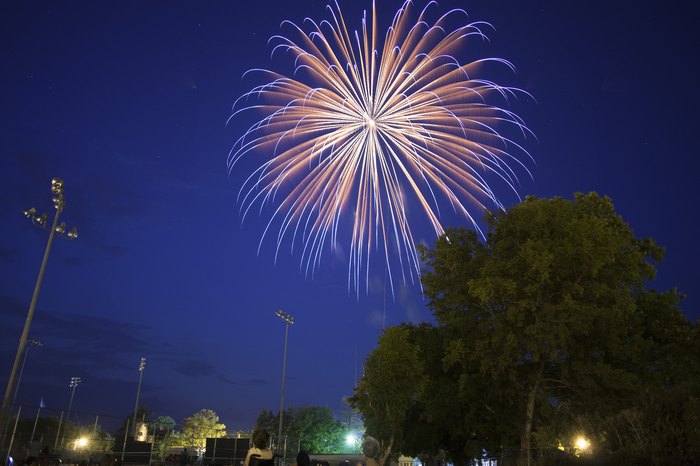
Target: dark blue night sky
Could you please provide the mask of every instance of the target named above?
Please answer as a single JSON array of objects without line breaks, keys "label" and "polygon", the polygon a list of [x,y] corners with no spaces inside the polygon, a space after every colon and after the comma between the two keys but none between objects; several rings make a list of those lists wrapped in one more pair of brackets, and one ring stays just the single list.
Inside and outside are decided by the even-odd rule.
[{"label": "dark blue night sky", "polygon": [[[159,415],[170,415],[178,421],[202,408],[213,408],[230,430],[250,428],[261,408],[278,410],[284,325],[273,313],[282,308],[297,319],[289,336],[286,406],[322,405],[340,410],[383,326],[432,319],[416,284],[398,284],[393,297],[380,267],[370,275],[368,294],[347,292],[347,256],[327,251],[313,279],[299,270],[299,256],[283,252],[274,265],[274,244],[256,251],[266,218],[247,220],[242,226],[236,198],[244,173],[227,173],[226,159],[231,146],[251,121],[246,116],[226,124],[234,100],[257,82],[241,76],[251,67],[275,67],[267,41],[284,19],[325,18],[325,0],[243,2],[5,2],[0,9],[0,277],[0,381],[4,390],[44,250],[47,235],[23,218],[22,209],[51,210],[50,179],[55,176],[65,180],[67,205],[62,219],[80,229],[77,241],[55,240],[30,336],[43,340],[44,347],[30,351],[17,402],[34,410],[42,396],[49,409],[66,409],[71,376],[83,378],[73,405],[83,423],[93,422],[94,415],[124,417],[133,409],[140,357],[147,357],[141,399]],[[675,286],[688,295],[682,307],[691,320],[700,317],[696,265],[700,261],[696,192],[699,166],[696,141],[698,124],[697,17],[660,1],[577,2],[496,0],[476,1],[439,0],[439,11],[463,7],[473,20],[487,20],[497,28],[481,51],[513,61],[518,71],[506,83],[529,91],[538,102],[519,101],[513,105],[536,135],[524,143],[536,161],[528,165],[534,178],[521,171],[520,195],[571,197],[577,191],[607,194],[638,236],[653,236],[667,251],[654,286],[662,290]],[[341,1],[348,27],[359,28],[362,9],[372,6],[368,1]],[[385,27],[400,1],[376,0],[380,23]],[[501,201],[512,206],[519,198],[503,189]],[[416,240],[433,243],[427,228]]]}]

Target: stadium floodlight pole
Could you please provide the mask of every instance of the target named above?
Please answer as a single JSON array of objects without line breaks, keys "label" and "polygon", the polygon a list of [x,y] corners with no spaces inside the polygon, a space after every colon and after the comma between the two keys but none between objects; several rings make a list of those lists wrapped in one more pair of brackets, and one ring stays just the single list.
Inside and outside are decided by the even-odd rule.
[{"label": "stadium floodlight pole", "polygon": [[[69,386],[72,390],[68,408],[66,418],[66,425],[70,419],[70,415],[74,398],[76,388],[81,383],[81,377],[71,377],[71,380]],[[63,437],[61,441],[61,445],[63,445],[65,440],[66,430],[64,427]]]},{"label": "stadium floodlight pole", "polygon": [[0,409],[0,429],[5,430],[6,422],[9,417],[10,402],[18,371],[26,346],[29,332],[51,247],[55,233],[73,239],[77,237],[77,228],[75,227],[67,234],[65,223],[58,224],[59,217],[65,207],[63,181],[58,178],[53,178],[51,182],[51,191],[54,196],[52,199],[56,210],[55,216],[51,227],[47,228],[48,214],[37,215],[36,209],[32,208],[24,211],[24,215],[31,220],[33,224],[41,228],[50,230],[49,236],[31,302],[20,339],[18,348]]},{"label": "stadium floodlight pole", "polygon": [[28,339],[27,342],[28,346],[26,346],[23,359],[17,379],[14,392],[12,399],[11,405],[15,404],[22,377],[28,354],[31,346],[39,347],[43,346],[43,342],[39,340],[35,339]]},{"label": "stadium floodlight pole", "polygon": [[139,369],[139,380],[136,394],[136,398],[133,417],[133,437],[137,436],[136,435],[136,419],[140,394],[141,385],[144,368],[145,368],[146,358],[142,357],[140,360]]},{"label": "stadium floodlight pole", "polygon": [[[283,422],[284,406],[285,383],[286,373],[286,364],[287,352],[288,332],[289,326],[294,324],[294,318],[290,315],[279,309],[275,314],[285,322],[285,337],[283,355],[283,368],[282,373],[281,394],[280,407],[279,420],[277,444],[277,453],[279,456],[281,444]],[[283,463],[287,459],[283,459]]]},{"label": "stadium floodlight pole", "polygon": [[72,377],[69,386],[72,389],[71,396],[67,413],[66,419],[69,420],[75,393],[76,389],[80,383],[82,378],[78,377]]}]

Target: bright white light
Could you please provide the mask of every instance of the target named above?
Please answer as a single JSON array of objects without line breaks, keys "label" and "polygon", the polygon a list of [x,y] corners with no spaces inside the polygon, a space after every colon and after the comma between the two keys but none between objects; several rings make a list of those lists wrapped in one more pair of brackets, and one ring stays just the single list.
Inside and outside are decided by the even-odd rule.
[{"label": "bright white light", "polygon": [[353,445],[356,443],[357,439],[355,435],[351,433],[346,436],[346,444],[349,445]]},{"label": "bright white light", "polygon": [[80,437],[76,442],[76,445],[79,447],[84,447],[88,444],[88,440],[85,438]]}]

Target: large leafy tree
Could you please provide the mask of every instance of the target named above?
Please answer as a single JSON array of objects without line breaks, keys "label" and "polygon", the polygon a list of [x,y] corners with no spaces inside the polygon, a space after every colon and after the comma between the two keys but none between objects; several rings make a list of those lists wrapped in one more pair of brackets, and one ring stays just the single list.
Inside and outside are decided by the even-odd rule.
[{"label": "large leafy tree", "polygon": [[[503,437],[502,432],[512,433],[512,426],[508,425],[507,400],[502,399],[503,391],[498,389],[492,380],[480,374],[475,364],[470,367],[463,367],[446,358],[446,354],[455,354],[453,342],[458,341],[461,335],[454,336],[446,327],[424,324],[417,326],[402,325],[411,332],[410,341],[418,347],[423,365],[423,372],[420,376],[422,389],[417,395],[417,401],[409,411],[404,439],[401,449],[401,453],[423,457],[426,463],[443,451],[452,464],[465,464],[468,459],[480,457],[484,449],[493,451],[512,439]],[[492,429],[491,426],[499,426],[498,430]]]},{"label": "large leafy tree", "polygon": [[[616,408],[640,383],[638,368],[644,366],[639,357],[643,340],[637,321],[637,300],[654,271],[651,261],[661,259],[661,250],[651,239],[639,239],[615,211],[610,199],[593,194],[576,194],[573,200],[529,198],[507,212],[487,214],[488,236],[483,244],[472,231],[450,230],[432,249],[422,248],[426,268],[422,280],[426,295],[438,321],[452,336],[444,358],[445,368],[461,371],[460,396],[474,387],[468,380],[478,374],[491,380],[503,401],[513,408],[510,420],[502,419],[504,427],[514,425],[520,438],[521,464],[532,464],[533,431],[566,408],[578,413]],[[499,426],[500,432],[490,432],[492,437],[508,436]],[[489,436],[487,431],[476,435]]]},{"label": "large leafy tree", "polygon": [[[327,407],[308,406],[299,408],[290,407],[284,414],[283,436],[293,442],[298,442],[301,448],[311,453],[324,454],[335,454],[345,452],[344,441],[345,428],[342,423],[335,418],[331,409]],[[254,430],[266,430],[275,436],[278,429],[279,416],[268,410],[263,409],[259,415],[254,426]]]},{"label": "large leafy tree", "polygon": [[181,440],[185,446],[193,446],[202,451],[204,450],[207,438],[220,438],[226,436],[226,426],[219,422],[219,417],[213,410],[207,409],[203,409],[185,419],[182,425]]},{"label": "large leafy tree", "polygon": [[659,293],[648,291],[639,295],[637,302],[637,322],[641,331],[641,360],[652,383],[640,386],[629,405],[620,410],[590,419],[605,437],[604,448],[616,464],[644,464],[654,465],[677,464],[681,465],[700,464],[700,359],[700,326],[691,324],[683,315],[679,306],[679,295],[674,291]]},{"label": "large leafy tree", "polygon": [[[454,344],[463,335],[452,335],[450,330],[443,326],[402,324],[387,331],[369,357],[363,378],[351,400],[364,415],[368,434],[378,438],[384,450],[390,445],[393,452],[419,457],[427,464],[444,452],[451,463],[460,465],[482,454],[483,449],[494,450],[513,439],[494,435],[498,432],[512,433],[512,426],[507,424],[509,407],[491,379],[482,376],[474,363],[470,369],[459,366],[446,358],[448,352],[454,353]],[[395,366],[379,363],[382,354],[397,359]]]},{"label": "large leafy tree", "polygon": [[329,407],[317,407],[311,406],[297,409],[291,421],[286,430],[286,434],[291,438],[299,439],[302,448],[311,453],[324,454],[334,454],[341,453],[343,442],[343,429],[340,423],[334,416]]},{"label": "large leafy tree", "polygon": [[404,443],[407,421],[410,411],[415,405],[422,389],[421,381],[424,370],[419,348],[411,340],[411,330],[406,326],[388,328],[380,338],[378,345],[370,354],[365,363],[365,373],[358,383],[353,397],[349,399],[350,403],[363,414],[367,434],[378,439],[380,446],[379,466],[384,466],[391,457],[398,452]]},{"label": "large leafy tree", "polygon": [[[408,409],[400,442],[394,448],[404,454],[423,458],[425,463],[431,463],[430,459],[443,450],[447,451],[448,457],[454,464],[459,464],[465,450],[467,438],[464,434],[464,418],[455,395],[457,391],[457,379],[448,376],[443,369],[442,359],[445,349],[443,329],[426,324],[416,326],[405,324],[400,326],[407,335],[408,343],[415,347],[422,362],[422,372],[413,374],[410,379],[401,382],[416,388],[413,399]],[[415,380],[421,380],[421,384],[414,386]]]}]

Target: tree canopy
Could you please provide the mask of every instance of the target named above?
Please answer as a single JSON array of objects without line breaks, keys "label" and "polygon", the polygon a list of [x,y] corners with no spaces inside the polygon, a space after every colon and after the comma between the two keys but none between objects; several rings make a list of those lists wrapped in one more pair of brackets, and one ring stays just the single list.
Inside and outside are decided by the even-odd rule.
[{"label": "tree canopy", "polygon": [[[345,445],[345,436],[348,427],[337,419],[329,407],[308,406],[299,408],[291,407],[284,412],[283,436],[294,442],[298,442],[301,448],[311,453],[322,454],[332,454],[345,453],[353,448]],[[268,410],[263,409],[259,415],[254,426],[254,430],[266,430],[272,434],[276,434],[278,429],[279,416]]]},{"label": "tree canopy", "polygon": [[207,438],[220,438],[226,436],[226,425],[219,423],[219,417],[213,410],[207,409],[202,410],[185,419],[183,423],[180,438],[185,446],[194,446],[200,450],[204,450]]},{"label": "tree canopy", "polygon": [[296,438],[300,440],[301,448],[311,453],[326,454],[335,454],[343,452],[344,435],[344,430],[341,424],[334,416],[330,408],[309,406],[297,409],[293,414],[292,421],[289,425],[285,434],[292,438]]},{"label": "tree canopy", "polygon": [[379,340],[378,346],[368,357],[365,363],[365,373],[358,383],[354,396],[350,398],[351,405],[363,413],[366,432],[379,441],[381,453],[378,461],[380,466],[384,465],[403,442],[404,427],[411,407],[420,389],[420,382],[423,371],[423,366],[419,353],[418,347],[411,342],[408,329],[404,327],[393,327],[386,330]]},{"label": "tree canopy", "polygon": [[[573,200],[528,198],[508,211],[486,214],[487,234],[483,241],[467,229],[449,229],[432,248],[422,247],[424,292],[438,325],[388,328],[365,364],[365,374],[357,386],[353,401],[364,415],[368,433],[381,440],[386,453],[399,447],[403,452],[432,453],[443,448],[456,465],[487,451],[518,456],[521,464],[532,464],[536,456],[541,460],[558,447],[574,451],[571,438],[575,432],[584,433],[612,454],[630,448],[620,419],[634,419],[638,427],[645,411],[641,408],[660,397],[672,404],[672,390],[692,397],[690,406],[698,406],[698,357],[687,357],[692,348],[697,348],[697,329],[684,318],[679,306],[681,296],[674,290],[659,293],[647,287],[664,252],[651,238],[638,238],[615,210],[610,199],[593,194],[576,194]],[[672,420],[676,432],[684,431],[684,438],[697,438],[697,431],[687,427],[699,416],[696,411]],[[640,445],[639,458],[649,458]],[[687,440],[688,458],[694,454]]]}]

